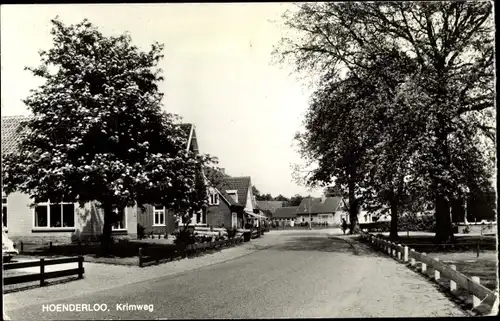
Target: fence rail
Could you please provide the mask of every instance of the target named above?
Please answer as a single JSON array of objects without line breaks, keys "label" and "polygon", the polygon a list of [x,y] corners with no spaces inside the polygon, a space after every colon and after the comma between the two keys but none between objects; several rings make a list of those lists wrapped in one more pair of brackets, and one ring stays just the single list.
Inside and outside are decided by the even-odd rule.
[{"label": "fence rail", "polygon": [[199,243],[188,245],[183,248],[176,248],[169,251],[164,249],[152,247],[144,248],[139,248],[139,266],[143,267],[152,263],[158,264],[164,262],[171,261],[175,259],[189,256],[195,254],[203,252],[210,249],[219,249],[223,247],[237,244],[242,242],[244,240],[241,238],[233,238],[231,239],[211,242],[203,243]]},{"label": "fence rail", "polygon": [[[78,275],[78,279],[82,279],[84,274],[83,260],[83,256],[79,256],[72,258],[63,258],[46,260],[42,258],[36,261],[21,262],[15,263],[9,263],[3,264],[3,271],[12,270],[30,267],[40,267],[40,273],[20,275],[7,277],[4,277],[4,285],[8,285],[22,283],[37,281],[40,281],[40,286],[44,286],[47,279],[56,278],[74,275]],[[78,268],[69,269],[50,272],[45,272],[45,267],[51,265],[63,264],[66,263],[78,263]]]},{"label": "fence rail", "polygon": [[498,305],[498,294],[480,284],[479,276],[470,278],[456,270],[455,266],[446,264],[442,262],[437,258],[432,258],[424,253],[420,253],[402,244],[398,244],[382,239],[378,238],[371,234],[361,232],[361,237],[369,242],[375,247],[400,261],[413,267],[419,262],[421,263],[421,269],[422,273],[426,273],[428,265],[434,270],[434,280],[437,281],[440,279],[441,275],[450,281],[450,291],[455,291],[457,286],[466,290],[472,295],[472,302],[473,308],[476,308],[483,302],[492,306]]}]

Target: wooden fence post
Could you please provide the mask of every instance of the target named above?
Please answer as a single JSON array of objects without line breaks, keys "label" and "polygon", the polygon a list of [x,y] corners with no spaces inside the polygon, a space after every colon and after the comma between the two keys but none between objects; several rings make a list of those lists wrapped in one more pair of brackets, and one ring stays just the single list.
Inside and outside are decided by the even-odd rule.
[{"label": "wooden fence post", "polygon": [[[440,279],[440,271],[438,269],[434,268],[434,277],[435,281],[439,281]],[[439,258],[438,258],[433,259],[439,262]]]},{"label": "wooden fence post", "polygon": [[[456,290],[457,289],[457,285],[456,282],[454,282],[451,278],[450,281],[450,291],[452,292]],[[451,269],[456,271],[456,266],[454,265],[450,265],[450,267]]]},{"label": "wooden fence post", "polygon": [[143,263],[143,250],[141,246],[138,250],[139,262],[139,267],[142,267]]},{"label": "wooden fence post", "polygon": [[408,254],[409,256],[408,250],[409,250],[407,245],[406,247],[405,245],[404,250],[404,261],[405,263],[408,262]]},{"label": "wooden fence post", "polygon": [[480,241],[478,238],[477,243],[477,248],[476,250],[477,254],[477,258],[479,258],[480,250]]},{"label": "wooden fence post", "polygon": [[[410,259],[410,264],[412,267],[415,266],[416,262],[415,258],[412,256]],[[414,249],[410,249],[410,252],[415,252],[415,251]]]},{"label": "wooden fence post", "polygon": [[[423,262],[422,261],[421,269],[422,273],[424,273],[425,275],[427,268],[427,264]],[[426,256],[426,253],[423,253],[420,255],[425,256]]]},{"label": "wooden fence post", "polygon": [[49,245],[49,250],[52,250],[52,242],[50,242]]},{"label": "wooden fence post", "polygon": [[[473,308],[477,308],[480,304],[480,299],[477,297],[473,295],[472,298],[473,304]],[[480,284],[480,278],[476,276],[472,276],[472,281],[478,284]]]},{"label": "wooden fence post", "polygon": [[83,256],[79,255],[81,256],[78,256],[78,267],[79,271],[78,274],[78,278],[81,279],[83,278]]},{"label": "wooden fence post", "polygon": [[44,280],[45,278],[45,269],[44,258],[41,258],[40,261],[40,286],[43,287],[45,282]]},{"label": "wooden fence post", "polygon": [[20,245],[20,253],[23,253],[24,249],[24,244],[21,240]]},{"label": "wooden fence post", "polygon": [[401,260],[401,254],[402,256],[401,251],[401,244],[398,244],[397,254],[398,260]]}]

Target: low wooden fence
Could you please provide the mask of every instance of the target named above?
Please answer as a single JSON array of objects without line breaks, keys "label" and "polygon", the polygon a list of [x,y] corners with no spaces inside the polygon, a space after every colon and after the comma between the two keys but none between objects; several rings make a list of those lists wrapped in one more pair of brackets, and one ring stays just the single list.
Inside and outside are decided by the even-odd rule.
[{"label": "low wooden fence", "polygon": [[[14,263],[9,263],[3,264],[3,271],[25,268],[32,267],[40,267],[40,273],[20,275],[4,277],[4,285],[8,285],[22,283],[37,281],[40,281],[40,286],[44,286],[47,279],[63,277],[67,276],[78,275],[78,279],[82,279],[84,274],[83,260],[83,256],[81,256],[68,258],[52,259],[47,260],[43,258],[35,261],[31,261]],[[69,269],[50,272],[45,272],[45,267],[50,265],[63,264],[65,263],[78,263],[78,267],[73,269]]]},{"label": "low wooden fence", "polygon": [[220,249],[224,247],[231,246],[242,242],[243,238],[234,238],[225,240],[188,245],[184,248],[177,247],[173,247],[169,249],[165,249],[164,247],[159,247],[149,246],[146,248],[139,248],[139,266],[142,267],[152,264],[158,264],[180,258],[186,257],[213,249]]},{"label": "low wooden fence", "polygon": [[362,232],[361,237],[372,244],[375,248],[398,260],[399,262],[407,264],[412,267],[416,266],[417,262],[421,262],[421,272],[426,274],[427,267],[431,267],[434,271],[434,279],[436,282],[440,280],[441,276],[449,280],[450,292],[456,291],[458,287],[465,289],[472,295],[472,304],[473,308],[477,308],[483,302],[491,306],[498,305],[498,294],[480,284],[480,278],[476,276],[470,278],[463,274],[457,271],[455,265],[448,265],[440,262],[438,258],[432,258],[424,253],[420,253],[401,244],[397,244],[374,236],[370,234]]}]

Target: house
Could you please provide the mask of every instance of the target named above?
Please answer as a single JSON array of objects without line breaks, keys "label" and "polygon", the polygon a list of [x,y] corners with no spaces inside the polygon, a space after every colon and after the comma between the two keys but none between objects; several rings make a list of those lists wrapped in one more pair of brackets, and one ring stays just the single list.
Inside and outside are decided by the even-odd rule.
[{"label": "house", "polygon": [[[146,235],[151,234],[172,234],[176,228],[177,224],[183,224],[178,220],[179,214],[167,209],[162,204],[146,204],[143,209],[138,208],[137,223],[143,228]],[[188,138],[186,144],[186,150],[198,154],[199,152],[195,127],[193,124],[187,124],[181,124],[182,130],[184,130]],[[188,226],[206,226],[207,222],[206,219],[206,215],[203,211],[199,211],[194,214]]]},{"label": "house", "polygon": [[286,226],[294,224],[294,223],[297,219],[297,214],[298,208],[299,207],[296,206],[292,207],[284,207],[276,208],[276,209],[273,215],[273,222],[280,225],[286,225]]},{"label": "house", "polygon": [[[86,203],[82,209],[77,203],[68,202],[58,203],[52,203],[48,200],[43,200],[30,207],[32,199],[26,194],[17,191],[5,196],[2,189],[2,215],[3,229],[14,242],[21,241],[31,243],[60,242],[65,243],[77,240],[95,239],[102,233],[104,212],[93,202]],[[17,130],[21,122],[27,120],[29,116],[2,116],[1,121],[1,138],[2,158],[8,153],[15,151],[20,140],[20,136]],[[112,235],[121,238],[135,238],[137,234],[137,207],[127,207],[121,214],[121,220],[112,226]]]},{"label": "house", "polygon": [[281,201],[256,201],[258,208],[271,220],[274,214],[277,209],[283,207],[283,202]]},{"label": "house", "polygon": [[321,198],[305,197],[299,206],[297,212],[297,223],[309,222],[319,224],[326,224],[330,226],[339,226],[344,218],[348,221],[348,213],[345,211],[342,197],[335,196],[333,197],[323,197]]},{"label": "house", "polygon": [[209,188],[209,201],[206,213],[207,223],[210,226],[219,227],[217,226],[244,228],[249,223],[258,226],[264,216],[260,215],[252,190],[251,178],[249,176],[239,177],[232,177],[226,174],[223,169],[220,171],[209,170],[209,175],[212,179],[214,185]]}]

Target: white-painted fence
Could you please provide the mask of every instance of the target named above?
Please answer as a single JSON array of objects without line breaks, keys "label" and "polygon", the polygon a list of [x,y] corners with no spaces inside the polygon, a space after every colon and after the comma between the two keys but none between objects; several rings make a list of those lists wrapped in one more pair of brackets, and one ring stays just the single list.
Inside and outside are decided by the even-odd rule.
[{"label": "white-painted fence", "polygon": [[395,258],[399,261],[406,264],[409,262],[410,266],[415,266],[419,261],[421,264],[421,272],[426,274],[427,266],[434,268],[434,280],[437,281],[442,277],[450,280],[450,290],[454,291],[459,287],[467,290],[472,296],[473,309],[477,307],[483,302],[490,305],[495,309],[495,305],[498,305],[498,295],[494,292],[480,284],[480,279],[476,276],[470,278],[457,271],[455,266],[446,264],[440,261],[439,258],[431,258],[424,253],[420,253],[406,246],[375,237],[375,236],[367,233],[361,232],[361,237],[374,245],[379,250]]}]

